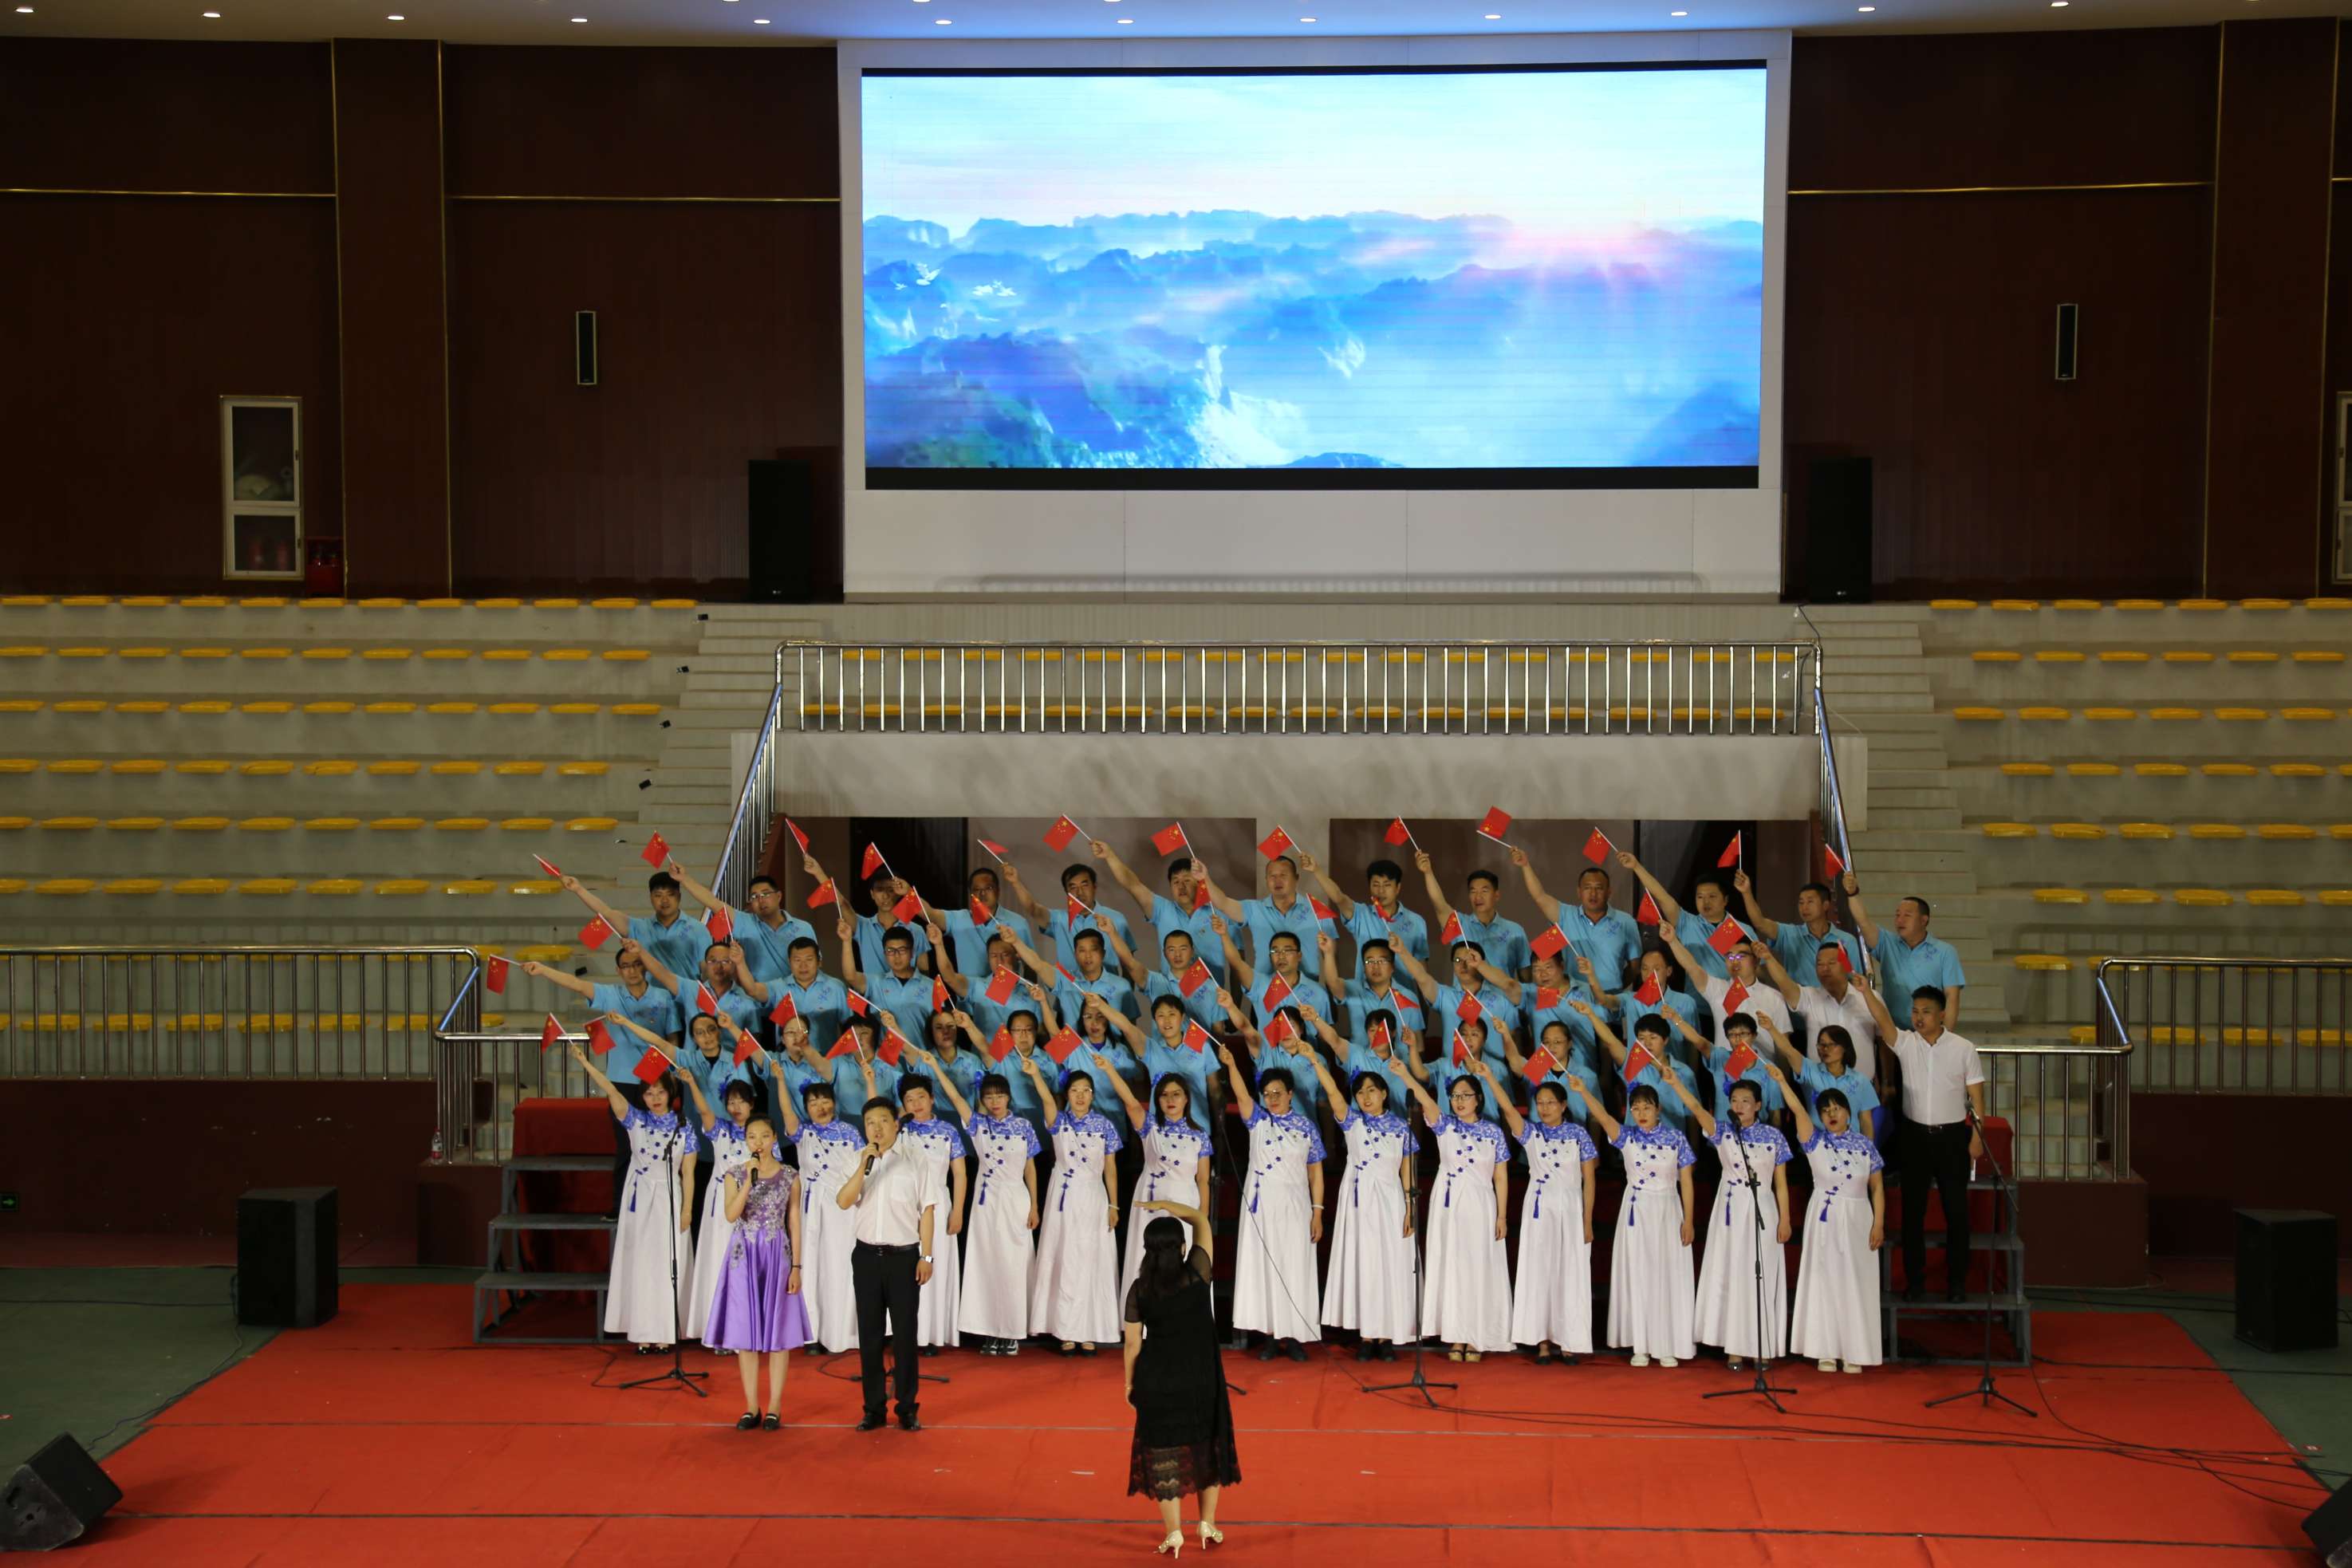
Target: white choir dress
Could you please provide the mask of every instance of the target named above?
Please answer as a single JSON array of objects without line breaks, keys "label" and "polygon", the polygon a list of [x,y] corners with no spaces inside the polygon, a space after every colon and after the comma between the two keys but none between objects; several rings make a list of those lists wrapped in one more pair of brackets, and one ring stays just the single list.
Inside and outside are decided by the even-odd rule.
[{"label": "white choir dress", "polygon": [[965,1127],[978,1167],[965,1227],[966,1247],[959,1314],[961,1331],[977,1336],[1019,1341],[1031,1332],[1029,1286],[1034,1243],[1027,1221],[1031,1204],[1023,1172],[1041,1149],[1034,1124],[1016,1112],[999,1119],[974,1111]]},{"label": "white choir dress", "polygon": [[1417,1334],[1420,1316],[1414,1298],[1415,1241],[1405,1230],[1407,1209],[1401,1164],[1419,1147],[1415,1133],[1404,1118],[1389,1113],[1367,1117],[1350,1104],[1339,1123],[1347,1142],[1347,1163],[1338,1190],[1332,1241],[1320,1311],[1324,1324],[1356,1331],[1365,1340],[1409,1345]]},{"label": "white choir dress", "polygon": [[[684,1163],[697,1148],[694,1134],[675,1112],[656,1117],[634,1105],[622,1121],[630,1142],[630,1158],[614,1231],[604,1330],[641,1344],[669,1344],[686,1336],[694,1272],[688,1200],[677,1195]],[[674,1258],[677,1276],[674,1288],[671,1277]]]},{"label": "white choir dress", "polygon": [[1310,1226],[1311,1200],[1307,1167],[1322,1163],[1326,1153],[1313,1119],[1297,1108],[1277,1117],[1257,1103],[1246,1123],[1250,1136],[1250,1167],[1242,1196],[1242,1210],[1234,1266],[1233,1326],[1237,1331],[1264,1332],[1278,1340],[1307,1342],[1320,1340],[1316,1247]]},{"label": "white choir dress", "polygon": [[[1143,1163],[1129,1203],[1128,1227],[1119,1287],[1120,1301],[1139,1276],[1144,1251],[1144,1233],[1153,1220],[1171,1216],[1141,1208],[1146,1200],[1173,1201],[1188,1207],[1199,1207],[1198,1162],[1212,1153],[1208,1134],[1189,1121],[1165,1121],[1156,1108],[1141,1142]],[[1179,1220],[1185,1232],[1184,1256],[1189,1256],[1192,1240],[1190,1226]]]},{"label": "white choir dress", "polygon": [[[1697,1282],[1694,1336],[1701,1342],[1722,1347],[1729,1356],[1779,1357],[1788,1350],[1788,1306],[1784,1246],[1778,1239],[1779,1210],[1772,1185],[1775,1170],[1792,1157],[1786,1141],[1775,1127],[1754,1125],[1739,1131],[1731,1117],[1718,1119],[1714,1139],[1722,1168]],[[1762,1254],[1762,1346],[1759,1342],[1758,1258]],[[1734,1134],[1747,1147],[1746,1166]],[[1755,1184],[1751,1189],[1746,1172],[1752,1170]]]},{"label": "white choir dress", "polygon": [[931,1165],[932,1179],[941,1195],[942,1206],[936,1218],[932,1278],[919,1287],[918,1343],[926,1346],[953,1347],[959,1342],[961,1277],[959,1237],[949,1235],[947,1205],[953,1202],[952,1169],[967,1153],[965,1140],[952,1123],[935,1117],[922,1121],[907,1121],[899,1135],[925,1156]]},{"label": "white choir dress", "polygon": [[1679,1194],[1679,1171],[1696,1161],[1684,1135],[1664,1125],[1645,1131],[1627,1121],[1612,1142],[1622,1154],[1626,1183],[1612,1238],[1608,1342],[1643,1355],[1679,1359],[1693,1356],[1694,1269],[1691,1248],[1680,1239],[1684,1217]]},{"label": "white choir dress", "polygon": [[1505,1240],[1497,1234],[1498,1207],[1492,1172],[1508,1161],[1508,1142],[1500,1126],[1482,1119],[1465,1122],[1447,1111],[1434,1126],[1441,1161],[1426,1210],[1422,1332],[1444,1342],[1464,1344],[1481,1352],[1512,1349],[1510,1285]]},{"label": "white choir dress", "polygon": [[1050,1128],[1055,1158],[1041,1196],[1041,1228],[1032,1272],[1030,1317],[1034,1331],[1062,1341],[1099,1345],[1122,1338],[1117,1236],[1110,1223],[1110,1199],[1103,1180],[1106,1164],[1123,1143],[1117,1124],[1097,1110],[1076,1118],[1064,1109]]},{"label": "white choir dress", "polygon": [[718,1118],[706,1135],[712,1150],[712,1168],[705,1197],[699,1243],[697,1248],[685,1337],[698,1340],[703,1337],[712,1300],[726,1269],[734,1224],[726,1218],[728,1174],[751,1163],[743,1130],[728,1118]]},{"label": "white choir dress", "polygon": [[1585,1235],[1584,1208],[1588,1163],[1597,1159],[1597,1150],[1582,1126],[1565,1119],[1556,1128],[1531,1119],[1525,1122],[1519,1139],[1527,1152],[1529,1173],[1519,1218],[1517,1282],[1512,1300],[1511,1339],[1524,1344],[1553,1343],[1570,1353],[1588,1354],[1592,1349],[1591,1247]]},{"label": "white choir dress", "polygon": [[1831,1135],[1817,1125],[1803,1145],[1814,1180],[1807,1205],[1790,1343],[1797,1354],[1814,1360],[1834,1359],[1853,1365],[1878,1365],[1883,1361],[1880,1281],[1877,1257],[1868,1244],[1873,1217],[1868,1178],[1884,1165],[1874,1142],[1854,1131]]},{"label": "white choir dress", "polygon": [[836,1200],[841,1188],[856,1166],[866,1142],[862,1132],[835,1119],[822,1124],[803,1121],[796,1140],[799,1154],[803,1233],[799,1261],[803,1270],[802,1298],[811,1342],[834,1352],[856,1348],[859,1342],[851,1261],[855,1239],[856,1212],[840,1208]]}]

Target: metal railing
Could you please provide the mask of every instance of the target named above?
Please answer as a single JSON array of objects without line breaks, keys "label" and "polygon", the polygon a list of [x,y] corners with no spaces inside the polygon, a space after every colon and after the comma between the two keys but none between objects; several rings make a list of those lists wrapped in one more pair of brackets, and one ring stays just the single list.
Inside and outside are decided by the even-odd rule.
[{"label": "metal railing", "polygon": [[2352,959],[2255,959],[2151,955],[2102,960],[2094,977],[2099,1041],[2120,1040],[2131,1058],[2131,1085],[2150,1091],[2276,1095],[2352,1095],[2352,1065],[2346,1057],[2352,1041]]},{"label": "metal railing", "polygon": [[719,858],[708,884],[715,895],[730,907],[740,909],[745,905],[750,879],[763,864],[774,813],[772,795],[775,764],[784,692],[781,676],[782,655],[780,647],[777,658],[779,676],[761,727]]},{"label": "metal railing", "polygon": [[777,652],[777,693],[793,702],[801,731],[940,732],[1397,734],[1803,734],[1817,725],[1819,646],[1811,642],[1435,641],[1374,640],[1227,643],[782,643]]},{"label": "metal railing", "polygon": [[348,947],[195,945],[175,948],[81,946],[0,948],[1,1060],[10,1077],[417,1079],[436,1075],[436,1029],[453,1026],[457,1003],[473,994],[480,963],[473,949],[457,946]]},{"label": "metal railing", "polygon": [[2009,1121],[2013,1137],[2013,1176],[2022,1179],[2118,1182],[2130,1174],[2130,1118],[2129,1046],[2000,1041],[1979,1044],[1979,1055],[1986,1069],[1988,1113]]}]

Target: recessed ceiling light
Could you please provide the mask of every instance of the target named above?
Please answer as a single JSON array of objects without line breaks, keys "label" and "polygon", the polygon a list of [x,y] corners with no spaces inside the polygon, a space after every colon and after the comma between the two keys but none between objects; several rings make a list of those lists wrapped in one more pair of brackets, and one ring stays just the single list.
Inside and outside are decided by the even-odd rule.
[{"label": "recessed ceiling light", "polygon": [[16,6],[16,14],[25,15],[34,14],[34,7],[27,5]]},{"label": "recessed ceiling light", "polygon": [[2052,8],[2063,8],[2068,5],[2069,0],[2051,0]]}]

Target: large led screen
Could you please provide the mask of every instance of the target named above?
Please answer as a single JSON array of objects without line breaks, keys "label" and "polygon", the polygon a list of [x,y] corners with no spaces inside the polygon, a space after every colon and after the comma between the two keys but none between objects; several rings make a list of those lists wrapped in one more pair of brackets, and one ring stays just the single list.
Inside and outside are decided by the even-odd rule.
[{"label": "large led screen", "polygon": [[869,487],[1752,487],[1757,478],[1762,362],[1766,72],[1759,61],[1685,66],[1381,70],[865,71],[861,82],[864,417]]}]

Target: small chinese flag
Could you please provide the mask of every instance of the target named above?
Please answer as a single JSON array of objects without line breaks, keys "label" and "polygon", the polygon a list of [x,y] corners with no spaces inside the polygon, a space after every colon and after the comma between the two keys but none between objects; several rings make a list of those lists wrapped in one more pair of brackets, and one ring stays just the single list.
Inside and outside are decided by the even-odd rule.
[{"label": "small chinese flag", "polygon": [[613,936],[613,929],[601,916],[591,920],[580,931],[578,940],[592,951],[599,951]]},{"label": "small chinese flag", "polygon": [[1162,856],[1172,855],[1188,843],[1181,824],[1171,824],[1151,835],[1151,841],[1156,851]]},{"label": "small chinese flag", "polygon": [[1708,945],[1720,954],[1728,954],[1742,944],[1745,939],[1744,932],[1737,921],[1727,915],[1710,933],[1707,939]]},{"label": "small chinese flag", "polygon": [[1547,1048],[1540,1047],[1526,1059],[1522,1068],[1522,1075],[1531,1085],[1542,1083],[1553,1072],[1559,1069],[1559,1064]]},{"label": "small chinese flag", "polygon": [[935,978],[931,994],[931,1005],[934,1012],[945,1012],[950,1009],[952,1003],[951,993],[942,979]]},{"label": "small chinese flag", "polygon": [[508,960],[494,954],[484,956],[485,987],[491,994],[501,994],[505,993],[509,965]]},{"label": "small chinese flag", "polygon": [[1272,1017],[1264,1032],[1264,1038],[1271,1046],[1295,1037],[1297,1032],[1286,1016],[1277,1013]]},{"label": "small chinese flag", "polygon": [[1278,974],[1269,979],[1261,1004],[1264,1008],[1270,1013],[1281,1006],[1293,994],[1294,988]]},{"label": "small chinese flag", "polygon": [[669,1066],[668,1059],[659,1052],[648,1050],[639,1058],[633,1069],[634,1076],[647,1085],[656,1082],[664,1076]]},{"label": "small chinese flag", "polygon": [[1627,1057],[1623,1066],[1623,1078],[1628,1084],[1633,1083],[1644,1069],[1655,1065],[1645,1047],[1637,1042],[1629,1045]]},{"label": "small chinese flag", "polygon": [[1546,986],[1538,986],[1537,992],[1537,1006],[1538,1011],[1556,1009],[1561,1005],[1565,994],[1562,990]]},{"label": "small chinese flag", "polygon": [[695,1003],[698,1013],[706,1013],[716,1016],[719,1010],[717,998],[707,984],[698,984],[695,996]]},{"label": "small chinese flag", "polygon": [[975,928],[986,928],[994,922],[998,916],[976,896],[971,900],[969,910],[970,917]]},{"label": "small chinese flag", "polygon": [[835,903],[837,897],[835,885],[830,879],[812,891],[806,901],[806,907],[814,909]]},{"label": "small chinese flag", "polygon": [[726,905],[715,905],[707,911],[705,921],[706,929],[713,944],[723,944],[730,939],[732,931],[732,914]]},{"label": "small chinese flag", "polygon": [[876,844],[868,842],[862,859],[860,875],[862,879],[873,877],[877,869],[885,868],[887,864]]},{"label": "small chinese flag", "polygon": [[1409,993],[1400,990],[1392,990],[1391,994],[1393,1000],[1405,1008],[1417,1012],[1421,1010],[1421,1005],[1417,999]]},{"label": "small chinese flag", "polygon": [[1208,907],[1211,901],[1211,896],[1207,880],[1203,878],[1195,879],[1194,887],[1192,907],[1196,910]]},{"label": "small chinese flag", "polygon": [[919,893],[910,889],[892,908],[892,917],[898,923],[910,925],[921,922],[924,917],[925,906]]},{"label": "small chinese flag", "polygon": [[1717,868],[1733,868],[1742,860],[1742,833],[1736,832],[1733,838],[1717,858]]},{"label": "small chinese flag", "polygon": [[1283,827],[1277,826],[1266,838],[1259,843],[1258,847],[1262,856],[1269,861],[1287,854],[1296,847]]},{"label": "small chinese flag", "polygon": [[1204,986],[1213,983],[1213,973],[1203,961],[1196,957],[1192,963],[1181,975],[1178,982],[1182,994],[1188,997],[1194,995]]},{"label": "small chinese flag", "polygon": [[1588,860],[1596,865],[1605,864],[1613,847],[1610,841],[1596,826],[1589,836],[1583,846],[1583,852]]},{"label": "small chinese flag", "polygon": [[1468,1059],[1468,1052],[1463,1040],[1457,1031],[1453,1039],[1452,1046],[1452,1061],[1456,1068],[1466,1067]]},{"label": "small chinese flag", "polygon": [[1456,1017],[1465,1022],[1477,1019],[1484,1010],[1476,995],[1465,995],[1457,1005]]},{"label": "small chinese flag", "polygon": [[600,1056],[609,1053],[614,1047],[615,1043],[605,1020],[600,1018],[591,1021],[586,1031],[588,1050],[593,1054]]},{"label": "small chinese flag", "polygon": [[982,847],[1001,864],[1006,863],[1006,858],[1009,852],[1003,845],[982,837],[978,840]]},{"label": "small chinese flag", "polygon": [[991,980],[985,994],[992,1003],[1002,1005],[1009,1001],[1018,987],[1018,977],[1009,967],[996,971]]},{"label": "small chinese flag", "polygon": [[1002,1062],[1013,1051],[1014,1044],[1008,1027],[1001,1026],[990,1040],[989,1050],[992,1059]]},{"label": "small chinese flag", "polygon": [[1369,1045],[1375,1049],[1392,1046],[1392,1037],[1388,1026],[1382,1022],[1373,1022],[1369,1029]]},{"label": "small chinese flag", "polygon": [[1744,1043],[1732,1047],[1725,1067],[1725,1079],[1727,1092],[1729,1084],[1743,1078],[1757,1063],[1760,1058],[1751,1044]]},{"label": "small chinese flag", "polygon": [[736,1037],[732,1058],[733,1066],[740,1067],[759,1050],[758,1040],[748,1032],[739,1031]]},{"label": "small chinese flag", "polygon": [[1403,819],[1400,816],[1392,820],[1384,834],[1384,842],[1391,846],[1401,846],[1406,844],[1412,837]]},{"label": "small chinese flag", "polygon": [[845,1028],[824,1054],[827,1059],[852,1055],[856,1051],[857,1044],[854,1031]]},{"label": "small chinese flag", "polygon": [[664,865],[668,858],[670,847],[662,834],[657,829],[651,836],[641,852],[641,859],[658,869]]},{"label": "small chinese flag", "polygon": [[1498,807],[1488,810],[1476,830],[1482,836],[1499,842],[1511,825],[1512,817]]},{"label": "small chinese flag", "polygon": [[1087,921],[1093,915],[1093,910],[1072,893],[1066,897],[1066,916],[1068,922],[1074,926]]},{"label": "small chinese flag", "polygon": [[540,1048],[543,1051],[562,1039],[564,1032],[562,1026],[554,1015],[551,1013],[546,1017],[540,1042]]},{"label": "small chinese flag", "polygon": [[1825,879],[1834,882],[1841,877],[1845,868],[1845,863],[1833,847],[1825,843],[1822,850],[1825,871]]},{"label": "small chinese flag", "polygon": [[1538,934],[1530,945],[1532,953],[1538,957],[1549,957],[1561,952],[1568,945],[1568,940],[1558,925],[1554,924]]},{"label": "small chinese flag", "polygon": [[1644,888],[1636,913],[1636,919],[1639,923],[1655,926],[1664,924],[1663,916],[1651,893]]},{"label": "small chinese flag", "polygon": [[1057,1064],[1066,1064],[1071,1056],[1083,1043],[1081,1037],[1072,1029],[1066,1026],[1056,1031],[1045,1044],[1045,1049]]},{"label": "small chinese flag", "polygon": [[1464,941],[1464,931],[1457,913],[1449,913],[1449,917],[1440,933],[1440,945],[1449,949]]},{"label": "small chinese flag", "polygon": [[873,1009],[869,999],[862,994],[845,988],[845,996],[850,1011],[862,1017],[870,1015]]},{"label": "small chinese flag", "polygon": [[1049,848],[1057,852],[1064,850],[1077,837],[1079,830],[1076,823],[1065,815],[1057,817],[1044,837],[1044,841]]},{"label": "small chinese flag", "polygon": [[785,826],[803,855],[809,851],[810,842],[807,835],[791,818],[785,817]]},{"label": "small chinese flag", "polygon": [[895,1068],[900,1064],[907,1044],[903,1037],[893,1031],[886,1031],[877,1054],[881,1060]]},{"label": "small chinese flag", "polygon": [[542,857],[533,855],[534,860],[550,879],[561,880],[562,874],[557,867]]},{"label": "small chinese flag", "polygon": [[1209,1035],[1196,1020],[1189,1021],[1180,1043],[1196,1053],[1203,1053],[1207,1051],[1212,1042]]},{"label": "small chinese flag", "polygon": [[776,1005],[768,1015],[771,1021],[780,1028],[798,1016],[798,1010],[793,998],[787,994],[780,997]]},{"label": "small chinese flag", "polygon": [[1742,984],[1736,982],[1727,989],[1723,1000],[1722,1012],[1727,1015],[1741,1010],[1749,996],[1748,989]]},{"label": "small chinese flag", "polygon": [[1655,971],[1645,973],[1641,984],[1634,993],[1635,998],[1646,1005],[1654,1006],[1664,1000],[1664,989],[1662,978]]},{"label": "small chinese flag", "polygon": [[1308,900],[1312,912],[1320,921],[1336,921],[1338,917],[1332,908],[1310,894]]}]

